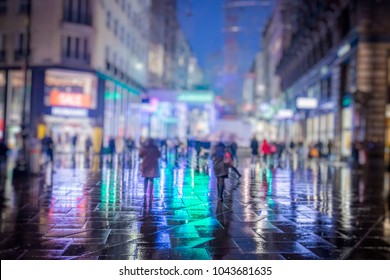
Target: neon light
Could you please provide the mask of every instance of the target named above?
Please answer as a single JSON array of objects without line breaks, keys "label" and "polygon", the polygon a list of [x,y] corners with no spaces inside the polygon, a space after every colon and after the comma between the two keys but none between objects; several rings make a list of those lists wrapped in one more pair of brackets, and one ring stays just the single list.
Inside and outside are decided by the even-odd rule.
[{"label": "neon light", "polygon": [[348,53],[351,49],[351,45],[350,44],[346,44],[344,45],[338,50],[337,55],[339,57],[341,57]]},{"label": "neon light", "polygon": [[316,98],[302,97],[298,97],[296,101],[296,107],[299,109],[316,109],[318,106],[318,101]]}]

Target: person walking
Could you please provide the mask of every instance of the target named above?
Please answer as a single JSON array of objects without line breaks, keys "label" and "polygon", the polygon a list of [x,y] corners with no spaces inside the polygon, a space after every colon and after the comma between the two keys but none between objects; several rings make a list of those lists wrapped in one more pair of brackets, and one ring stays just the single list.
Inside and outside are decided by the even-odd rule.
[{"label": "person walking", "polygon": [[252,162],[253,164],[255,157],[257,161],[258,157],[258,154],[259,144],[257,139],[255,135],[254,135],[252,139],[251,138],[251,143],[250,145],[252,153]]},{"label": "person walking", "polygon": [[223,201],[223,194],[225,186],[225,179],[228,178],[228,165],[226,165],[224,161],[225,155],[225,145],[221,142],[219,142],[214,148],[211,156],[213,164],[214,174],[215,175],[217,179],[217,183],[218,197],[219,201]]},{"label": "person walking", "polygon": [[91,137],[88,135],[85,141],[85,149],[87,160],[91,154],[91,152],[93,144]]},{"label": "person walking", "polygon": [[75,155],[77,152],[78,136],[76,132],[72,138],[71,142],[72,146],[72,153]]},{"label": "person walking", "polygon": [[233,163],[236,162],[236,166],[238,166],[238,160],[237,153],[238,145],[236,141],[235,142],[235,138],[233,134],[230,138],[230,145],[233,161]]},{"label": "person walking", "polygon": [[149,138],[141,148],[138,156],[142,159],[141,168],[141,173],[144,178],[144,194],[146,194],[148,187],[150,181],[150,190],[152,190],[155,178],[160,178],[159,171],[159,158],[161,157],[161,153],[157,146],[152,138]]},{"label": "person walking", "polygon": [[42,140],[42,150],[46,156],[46,158],[45,165],[49,163],[53,163],[54,161],[54,151],[53,153],[54,147],[54,142],[50,134],[48,135],[46,135]]},{"label": "person walking", "polygon": [[227,146],[225,149],[225,153],[224,162],[227,166],[228,168],[232,169],[237,176],[238,180],[241,176],[241,175],[239,171],[238,171],[234,165],[234,161],[233,150],[231,146]]},{"label": "person walking", "polygon": [[5,169],[7,161],[7,156],[9,149],[5,143],[6,142],[2,139],[0,142],[0,178],[4,173],[5,175]]},{"label": "person walking", "polygon": [[265,162],[268,163],[270,155],[271,155],[272,151],[271,152],[271,147],[266,139],[264,139],[262,143],[261,150]]}]

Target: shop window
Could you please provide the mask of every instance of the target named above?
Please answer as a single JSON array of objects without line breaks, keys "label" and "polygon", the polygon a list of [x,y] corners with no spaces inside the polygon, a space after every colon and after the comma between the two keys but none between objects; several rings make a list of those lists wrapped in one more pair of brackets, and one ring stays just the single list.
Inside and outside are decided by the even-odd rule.
[{"label": "shop window", "polygon": [[389,52],[387,59],[387,93],[388,91],[387,99],[387,103],[390,103],[390,54]]},{"label": "shop window", "polygon": [[5,73],[4,71],[0,71],[0,140],[2,140],[4,136],[4,111],[5,105],[4,107],[5,97],[5,93],[6,95],[5,88],[6,82],[5,77]]},{"label": "shop window", "polygon": [[341,142],[342,140],[341,147],[341,152],[342,156],[348,157],[351,156],[352,142],[352,110],[349,106],[349,108],[346,108],[342,109],[342,133]]}]

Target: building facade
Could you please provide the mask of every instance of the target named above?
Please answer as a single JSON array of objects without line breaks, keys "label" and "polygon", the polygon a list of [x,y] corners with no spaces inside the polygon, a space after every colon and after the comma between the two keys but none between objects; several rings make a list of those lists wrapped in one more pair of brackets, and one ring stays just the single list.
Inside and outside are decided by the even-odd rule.
[{"label": "building facade", "polygon": [[388,69],[390,45],[389,37],[390,20],[386,14],[390,7],[389,1],[377,1],[337,0],[333,1],[310,1],[310,6],[299,1],[284,1],[290,12],[283,17],[290,27],[290,38],[276,71],[281,78],[281,86],[286,106],[295,111],[286,132],[294,141],[305,141],[307,145],[319,142],[331,144],[331,153],[342,159],[351,157],[358,141],[364,148],[368,166],[382,166],[385,155],[385,145],[388,151],[389,140],[385,136],[388,131],[386,115],[386,106],[389,102],[389,73]]},{"label": "building facade", "polygon": [[57,143],[64,143],[77,134],[81,148],[86,137],[93,138],[96,152],[111,137],[123,137],[135,133],[138,128],[131,126],[132,120],[131,105],[138,102],[140,93],[144,92],[147,85],[150,1],[103,0],[99,1],[81,0],[66,0],[60,1],[42,0],[32,1],[2,1],[0,13],[0,106],[2,135],[10,147],[16,147],[23,128],[28,122],[31,136],[41,138],[46,133],[51,133]]}]

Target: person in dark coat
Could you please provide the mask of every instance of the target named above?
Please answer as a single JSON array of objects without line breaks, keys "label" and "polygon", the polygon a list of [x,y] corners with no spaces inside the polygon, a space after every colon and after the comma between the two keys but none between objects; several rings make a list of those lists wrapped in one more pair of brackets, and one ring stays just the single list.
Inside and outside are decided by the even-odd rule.
[{"label": "person in dark coat", "polygon": [[254,136],[251,141],[251,145],[250,145],[252,153],[252,164],[254,161],[255,156],[257,160],[258,157],[258,153],[259,147],[258,139],[257,141],[256,136]]},{"label": "person in dark coat", "polygon": [[5,140],[1,140],[0,143],[0,171],[3,171],[3,165],[4,167],[7,161],[7,155],[9,150],[7,146],[4,141]]},{"label": "person in dark coat", "polygon": [[217,182],[218,194],[219,201],[223,201],[223,194],[225,186],[225,179],[228,178],[228,171],[229,167],[224,163],[225,148],[224,144],[220,142],[214,147],[211,158],[212,158],[214,173],[217,178]]},{"label": "person in dark coat", "polygon": [[151,190],[153,186],[153,182],[154,178],[160,177],[159,170],[159,158],[161,157],[161,153],[151,137],[149,138],[141,148],[139,154],[139,155],[142,160],[141,169],[141,173],[144,178],[144,193],[146,193],[148,186],[149,181],[151,185]]},{"label": "person in dark coat", "polygon": [[41,144],[42,142],[42,150],[45,154],[47,158],[48,162],[47,162],[44,164],[47,164],[49,162],[52,163],[54,162],[54,142],[51,136],[52,135],[47,135],[42,139]]}]

